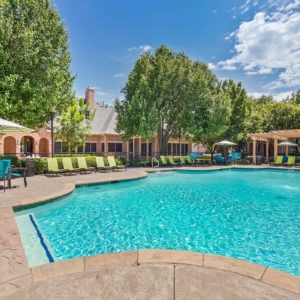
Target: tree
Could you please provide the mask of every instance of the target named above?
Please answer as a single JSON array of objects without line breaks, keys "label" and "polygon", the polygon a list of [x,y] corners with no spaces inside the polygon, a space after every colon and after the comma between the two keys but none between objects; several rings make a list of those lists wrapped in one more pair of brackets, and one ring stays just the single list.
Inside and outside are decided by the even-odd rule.
[{"label": "tree", "polygon": [[68,35],[63,23],[55,7],[47,0],[1,0],[0,5],[0,100],[0,116],[12,120],[17,121],[26,126],[34,128],[41,128],[45,120],[49,118],[50,112],[53,108],[63,112],[72,102],[73,97],[72,86],[74,78],[70,73],[71,56],[68,47]]},{"label": "tree", "polygon": [[55,140],[61,139],[66,147],[67,147],[69,152],[75,151],[78,146],[84,146],[86,140],[91,134],[91,123],[94,118],[96,110],[91,110],[89,101],[85,104],[83,99],[78,100],[80,101],[74,100],[73,105],[69,106],[66,112],[62,113],[63,114],[56,119],[59,124],[55,129]]},{"label": "tree", "polygon": [[[220,91],[216,93],[213,91],[208,94],[206,94],[205,99],[199,103],[201,105],[195,105],[194,109],[190,111],[190,115],[188,119],[189,125],[188,129],[193,137],[193,141],[199,144],[206,146],[211,154],[211,160],[213,160],[213,156],[215,152],[216,148],[214,144],[218,142],[224,138],[227,130],[230,123],[231,110],[230,103],[230,98],[224,92]],[[202,104],[204,101],[204,105]]]},{"label": "tree", "polygon": [[232,140],[236,142],[238,141],[245,140],[247,136],[249,124],[249,117],[250,113],[248,105],[248,98],[246,90],[242,86],[241,82],[236,83],[232,80],[224,80],[221,85],[222,90],[227,94],[230,100],[230,105],[232,109],[229,125],[225,134],[225,136],[228,140]]},{"label": "tree", "polygon": [[125,95],[125,99],[121,101],[117,99],[114,104],[117,115],[116,131],[122,135],[124,140],[127,140],[134,136],[138,135],[145,139],[149,139],[157,132],[158,141],[161,155],[167,153],[167,143],[170,137],[178,135],[179,129],[184,136],[186,134],[188,125],[185,120],[189,113],[186,107],[193,107],[193,103],[200,103],[210,86],[216,86],[218,81],[214,74],[210,71],[206,65],[197,61],[193,62],[183,53],[177,53],[163,45],[154,52],[154,54],[148,53],[141,55],[135,64],[122,91]]}]

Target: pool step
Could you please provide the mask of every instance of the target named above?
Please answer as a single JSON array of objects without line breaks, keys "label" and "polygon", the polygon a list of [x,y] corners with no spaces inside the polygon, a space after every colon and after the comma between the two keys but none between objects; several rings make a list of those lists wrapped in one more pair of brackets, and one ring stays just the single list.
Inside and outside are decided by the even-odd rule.
[{"label": "pool step", "polygon": [[30,267],[32,267],[51,262],[54,262],[56,259],[54,253],[48,240],[42,231],[33,213],[29,213],[31,214],[27,214],[16,216],[16,218],[23,245],[28,261]]}]

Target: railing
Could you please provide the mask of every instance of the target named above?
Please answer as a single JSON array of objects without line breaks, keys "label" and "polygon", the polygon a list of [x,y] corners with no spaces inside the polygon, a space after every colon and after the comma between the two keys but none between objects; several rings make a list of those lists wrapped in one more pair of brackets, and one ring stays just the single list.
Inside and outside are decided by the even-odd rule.
[{"label": "railing", "polygon": [[[159,161],[154,157],[153,156],[151,160],[152,162],[152,168],[156,168],[159,167]],[[154,161],[156,161],[158,165],[156,166],[154,166]]]}]

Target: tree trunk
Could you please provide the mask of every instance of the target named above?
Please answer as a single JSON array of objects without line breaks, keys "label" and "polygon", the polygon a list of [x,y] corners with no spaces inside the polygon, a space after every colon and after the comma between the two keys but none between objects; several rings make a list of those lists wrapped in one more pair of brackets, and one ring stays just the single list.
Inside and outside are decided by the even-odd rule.
[{"label": "tree trunk", "polygon": [[168,144],[169,134],[165,132],[164,132],[162,123],[160,123],[158,127],[157,134],[158,135],[159,151],[160,155],[166,155],[167,153],[168,148]]}]

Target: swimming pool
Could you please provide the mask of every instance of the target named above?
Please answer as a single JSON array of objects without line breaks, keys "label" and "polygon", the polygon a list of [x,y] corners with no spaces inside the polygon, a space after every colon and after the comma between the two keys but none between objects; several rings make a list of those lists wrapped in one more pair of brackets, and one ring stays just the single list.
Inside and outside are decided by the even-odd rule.
[{"label": "swimming pool", "polygon": [[245,260],[271,267],[300,276],[300,172],[293,171],[249,170],[232,169],[220,171],[181,171],[154,173],[141,180],[98,185],[77,188],[71,195],[62,200],[42,205],[15,213],[23,244],[31,267],[52,260],[61,260],[111,252],[128,251],[138,249],[168,249],[185,250],[223,255]]}]

